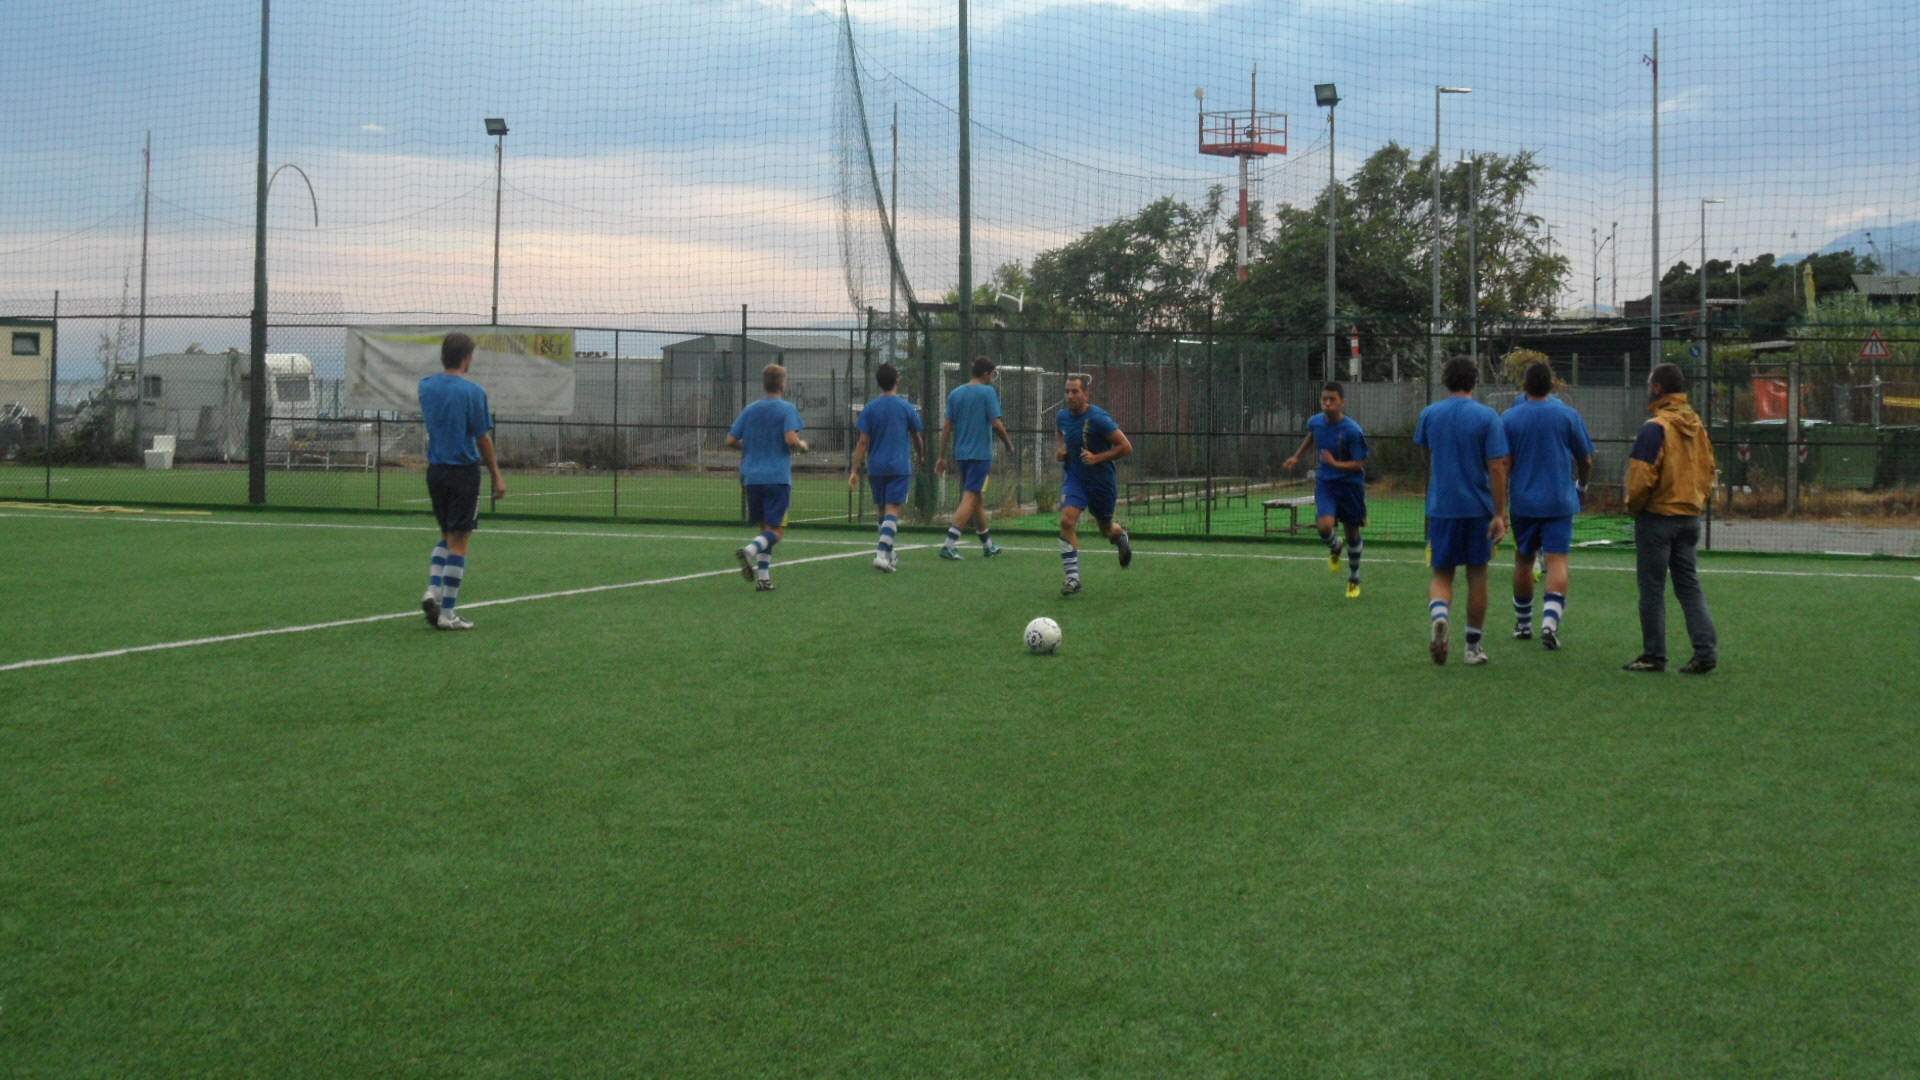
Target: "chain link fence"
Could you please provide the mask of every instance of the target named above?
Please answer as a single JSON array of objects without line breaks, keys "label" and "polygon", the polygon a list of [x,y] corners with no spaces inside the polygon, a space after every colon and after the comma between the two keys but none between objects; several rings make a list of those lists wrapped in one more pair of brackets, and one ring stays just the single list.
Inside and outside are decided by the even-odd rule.
[{"label": "chain link fence", "polygon": [[[759,393],[760,368],[782,362],[813,449],[796,459],[793,522],[871,522],[865,487],[847,485],[859,407],[876,392],[872,372],[885,361],[901,370],[901,391],[923,412],[929,446],[907,512],[918,523],[942,522],[959,500],[956,478],[933,473],[947,393],[970,377],[958,328],[938,325],[905,334],[865,326],[824,330],[748,326],[739,334],[680,334],[648,329],[581,329],[574,406],[569,416],[496,416],[495,442],[510,494],[494,512],[561,517],[728,523],[741,520],[737,454],[724,445],[733,416]],[[1206,328],[1158,331],[1036,329],[1007,318],[972,333],[972,354],[992,356],[1013,454],[1001,452],[988,498],[999,530],[1053,531],[1060,478],[1055,424],[1067,373],[1090,375],[1093,400],[1114,415],[1137,449],[1118,465],[1121,516],[1139,536],[1295,537],[1312,535],[1311,465],[1289,470],[1327,375],[1325,339],[1284,339]],[[1717,352],[1670,340],[1662,353],[1696,373],[1693,404],[1710,423],[1720,466],[1707,546],[1722,550],[1920,554],[1920,369],[1909,334],[1870,361],[1830,355],[1852,337],[1720,346]],[[0,499],[215,507],[249,502],[250,356],[224,342],[246,340],[245,319],[200,319],[195,332],[221,342],[102,363],[17,354],[0,381]],[[303,323],[272,327],[268,352],[266,502],[276,507],[426,512],[424,431],[416,414],[356,410],[348,399],[341,362],[346,325]],[[1622,484],[1634,436],[1645,419],[1650,350],[1642,330],[1636,344],[1602,334],[1483,339],[1480,399],[1503,410],[1520,394],[1506,363],[1524,348],[1554,363],[1563,399],[1582,413],[1596,446],[1593,490],[1575,535],[1584,543],[1630,542]],[[1370,536],[1416,542],[1423,534],[1424,457],[1411,438],[1421,408],[1444,392],[1421,378],[1418,357],[1405,358],[1415,380],[1346,382],[1347,410],[1369,434]],[[8,331],[86,341],[100,326],[13,319]]]}]

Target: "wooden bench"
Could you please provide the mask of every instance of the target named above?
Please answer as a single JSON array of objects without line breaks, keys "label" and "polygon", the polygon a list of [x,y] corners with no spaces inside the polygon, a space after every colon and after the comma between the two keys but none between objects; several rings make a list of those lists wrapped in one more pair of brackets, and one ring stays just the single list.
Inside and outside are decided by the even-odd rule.
[{"label": "wooden bench", "polygon": [[1286,509],[1289,514],[1289,523],[1286,531],[1289,535],[1296,534],[1299,528],[1298,515],[1302,507],[1312,509],[1316,504],[1315,495],[1302,495],[1272,498],[1263,501],[1263,535],[1276,531],[1271,527],[1271,517],[1275,510]]}]

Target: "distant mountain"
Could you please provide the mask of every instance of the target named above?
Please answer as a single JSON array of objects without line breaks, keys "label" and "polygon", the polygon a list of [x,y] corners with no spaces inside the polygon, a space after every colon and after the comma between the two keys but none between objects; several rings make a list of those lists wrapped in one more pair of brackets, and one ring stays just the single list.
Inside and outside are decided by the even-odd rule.
[{"label": "distant mountain", "polygon": [[[1852,250],[1858,255],[1871,256],[1877,251],[1880,260],[1891,273],[1920,273],[1920,222],[1910,221],[1890,226],[1857,229],[1830,241],[1818,249],[1820,254]],[[1797,261],[1801,256],[1794,256],[1780,261]]]}]

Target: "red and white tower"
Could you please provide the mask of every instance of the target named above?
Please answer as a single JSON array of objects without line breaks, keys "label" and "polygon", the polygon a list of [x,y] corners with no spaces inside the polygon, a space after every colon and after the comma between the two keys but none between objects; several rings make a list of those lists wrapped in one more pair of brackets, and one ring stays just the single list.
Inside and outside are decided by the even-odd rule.
[{"label": "red and white tower", "polygon": [[1224,112],[1204,112],[1204,89],[1195,92],[1202,105],[1198,123],[1198,149],[1203,154],[1238,158],[1239,166],[1239,199],[1237,277],[1242,282],[1248,280],[1248,163],[1250,159],[1287,153],[1288,119],[1285,114],[1259,111],[1257,107],[1257,65],[1251,77],[1249,109]]}]

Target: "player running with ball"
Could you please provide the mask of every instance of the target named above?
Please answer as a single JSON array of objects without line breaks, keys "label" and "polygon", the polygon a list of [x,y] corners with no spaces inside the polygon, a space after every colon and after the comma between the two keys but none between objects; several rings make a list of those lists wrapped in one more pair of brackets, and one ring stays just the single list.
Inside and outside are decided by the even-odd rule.
[{"label": "player running with ball", "polygon": [[1128,534],[1113,518],[1118,495],[1114,461],[1132,453],[1131,443],[1109,414],[1089,401],[1090,375],[1073,374],[1066,377],[1065,406],[1055,415],[1059,442],[1056,458],[1065,465],[1061,502],[1060,551],[1065,578],[1061,595],[1073,595],[1081,590],[1077,525],[1083,511],[1091,511],[1108,541],[1117,547],[1122,570],[1131,564],[1132,550]]}]

